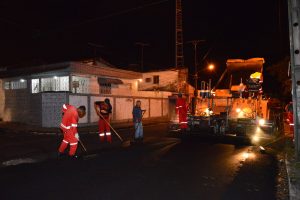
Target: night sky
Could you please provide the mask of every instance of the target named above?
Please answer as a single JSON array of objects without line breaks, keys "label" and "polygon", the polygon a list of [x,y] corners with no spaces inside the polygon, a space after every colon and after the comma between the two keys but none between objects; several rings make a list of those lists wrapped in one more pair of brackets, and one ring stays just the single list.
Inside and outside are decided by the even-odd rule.
[{"label": "night sky", "polygon": [[[126,68],[130,65],[130,69],[139,69],[138,65],[133,65],[139,63],[139,49],[134,42],[150,43],[150,47],[145,47],[144,60],[145,70],[151,70],[169,68],[174,66],[174,47],[175,35],[174,31],[175,17],[175,0],[105,0],[64,0],[28,0],[24,1],[12,0],[1,0],[0,5],[0,51],[1,55],[0,66],[12,66],[17,65],[25,67],[31,63],[44,63],[97,57],[101,57],[118,66]],[[267,67],[289,54],[287,7],[284,0],[257,0],[245,1],[231,0],[223,1],[201,0],[183,0],[183,20],[184,42],[195,39],[203,39],[207,41],[199,47],[198,57],[199,61],[210,48],[212,49],[205,61],[201,63],[200,67],[210,62],[215,63],[218,69],[216,75],[220,74],[224,70],[226,58],[238,58],[265,57]],[[184,44],[185,63],[192,71],[194,55],[191,44]],[[89,43],[95,44],[102,47],[92,47]]]}]

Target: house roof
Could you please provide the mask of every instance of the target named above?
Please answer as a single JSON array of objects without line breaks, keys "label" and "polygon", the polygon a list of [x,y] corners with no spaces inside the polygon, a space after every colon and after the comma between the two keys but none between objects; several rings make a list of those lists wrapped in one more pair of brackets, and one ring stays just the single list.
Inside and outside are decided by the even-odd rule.
[{"label": "house roof", "polygon": [[24,68],[17,67],[5,68],[1,71],[0,78],[8,78],[24,76],[36,75],[40,75],[49,72],[61,71],[63,70],[70,73],[86,74],[90,75],[101,76],[113,77],[122,78],[133,79],[137,79],[142,77],[141,73],[128,70],[119,69],[103,59],[96,60],[96,62],[90,59],[88,60],[75,61],[67,62],[62,62],[50,64],[42,65],[38,65],[27,67],[22,67]]}]

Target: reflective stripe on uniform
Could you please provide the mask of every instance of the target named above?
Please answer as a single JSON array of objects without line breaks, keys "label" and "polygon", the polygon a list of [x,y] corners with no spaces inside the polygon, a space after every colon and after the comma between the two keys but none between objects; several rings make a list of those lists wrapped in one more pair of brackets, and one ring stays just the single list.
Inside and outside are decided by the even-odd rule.
[{"label": "reflective stripe on uniform", "polygon": [[294,124],[292,123],[288,124],[291,126],[294,126]]},{"label": "reflective stripe on uniform", "polygon": [[77,124],[71,124],[72,127],[77,127]]},{"label": "reflective stripe on uniform", "polygon": [[67,144],[69,143],[65,140],[62,141]]},{"label": "reflective stripe on uniform", "polygon": [[106,135],[111,135],[111,132],[107,132]]},{"label": "reflective stripe on uniform", "polygon": [[187,122],[179,122],[183,124],[189,123]]},{"label": "reflective stripe on uniform", "polygon": [[67,109],[66,105],[64,104],[63,103],[63,108],[66,109]]},{"label": "reflective stripe on uniform", "polygon": [[75,142],[77,143],[70,143],[70,146],[77,145],[79,143]]},{"label": "reflective stripe on uniform", "polygon": [[100,133],[99,136],[105,136],[105,134],[104,133]]},{"label": "reflective stripe on uniform", "polygon": [[68,129],[72,128],[70,126],[66,126],[62,123],[60,124],[62,128]]}]

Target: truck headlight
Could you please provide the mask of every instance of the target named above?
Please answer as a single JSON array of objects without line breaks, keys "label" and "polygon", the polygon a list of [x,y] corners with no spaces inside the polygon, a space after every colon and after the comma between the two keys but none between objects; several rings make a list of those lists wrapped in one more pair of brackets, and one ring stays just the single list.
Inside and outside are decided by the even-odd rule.
[{"label": "truck headlight", "polygon": [[260,127],[261,126],[265,125],[265,120],[264,119],[260,119],[259,122]]}]

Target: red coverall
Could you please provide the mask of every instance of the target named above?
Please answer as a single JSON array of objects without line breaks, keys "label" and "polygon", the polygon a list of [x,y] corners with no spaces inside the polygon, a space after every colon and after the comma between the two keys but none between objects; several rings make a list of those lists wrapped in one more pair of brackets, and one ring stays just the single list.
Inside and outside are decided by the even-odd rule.
[{"label": "red coverall", "polygon": [[68,145],[69,143],[70,145],[70,149],[69,154],[70,156],[74,156],[76,152],[78,141],[78,140],[75,136],[75,134],[79,134],[77,132],[78,118],[78,114],[77,109],[73,106],[69,105],[69,106],[65,112],[61,122],[60,127],[63,133],[63,140],[59,148],[59,152],[62,153],[64,152]]},{"label": "red coverall", "polygon": [[292,103],[290,103],[285,107],[286,113],[287,121],[289,125],[290,131],[290,133],[294,139],[294,125],[293,114],[293,110]]},{"label": "red coverall", "polygon": [[[106,135],[106,139],[110,144],[112,141],[111,136],[110,127],[107,122],[109,122],[109,112],[108,114],[109,106],[107,104],[102,102],[100,105],[100,113],[102,116],[102,117],[100,116],[98,124],[99,126],[99,132],[100,140],[101,142],[105,141],[105,137]],[[106,111],[106,113],[104,112],[102,111]]]},{"label": "red coverall", "polygon": [[67,104],[63,104],[62,109],[62,114],[64,114],[67,110],[67,109],[71,107],[71,105]]},{"label": "red coverall", "polygon": [[183,129],[187,129],[188,125],[187,127],[187,107],[185,99],[184,99],[180,97],[179,97],[176,102],[176,112],[177,112],[179,116],[179,120],[180,128]]}]

